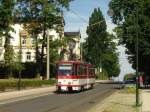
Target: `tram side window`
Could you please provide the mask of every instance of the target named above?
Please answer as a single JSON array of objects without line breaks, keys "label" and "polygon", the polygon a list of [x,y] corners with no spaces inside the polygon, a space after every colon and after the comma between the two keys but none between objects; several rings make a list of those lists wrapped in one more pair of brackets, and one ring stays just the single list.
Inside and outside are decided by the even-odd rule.
[{"label": "tram side window", "polygon": [[95,69],[93,68],[91,68],[91,74],[94,75],[95,73]]},{"label": "tram side window", "polygon": [[89,74],[92,75],[96,74],[95,73],[95,69],[94,68],[90,68],[89,70]]},{"label": "tram side window", "polygon": [[89,75],[91,75],[92,74],[91,69],[90,67],[89,69]]},{"label": "tram side window", "polygon": [[84,75],[84,67],[85,66],[81,65],[81,75]]},{"label": "tram side window", "polygon": [[74,64],[73,67],[73,75],[77,75],[77,64]]},{"label": "tram side window", "polygon": [[78,75],[83,75],[84,73],[84,69],[83,65],[79,65],[78,71]]},{"label": "tram side window", "polygon": [[84,65],[83,70],[84,68],[83,75],[87,75],[87,69]]}]

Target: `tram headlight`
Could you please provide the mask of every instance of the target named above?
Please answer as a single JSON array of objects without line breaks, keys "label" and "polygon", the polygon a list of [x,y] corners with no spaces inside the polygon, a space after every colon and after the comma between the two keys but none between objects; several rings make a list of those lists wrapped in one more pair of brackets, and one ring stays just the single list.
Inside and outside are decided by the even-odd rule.
[{"label": "tram headlight", "polygon": [[61,85],[61,82],[58,82],[58,85]]},{"label": "tram headlight", "polygon": [[78,84],[78,80],[73,80],[72,84],[73,83],[74,84]]}]

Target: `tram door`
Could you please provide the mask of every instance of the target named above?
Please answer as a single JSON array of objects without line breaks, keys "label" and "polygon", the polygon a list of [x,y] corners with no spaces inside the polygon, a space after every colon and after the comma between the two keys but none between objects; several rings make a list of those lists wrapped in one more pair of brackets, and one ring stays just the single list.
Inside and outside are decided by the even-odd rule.
[{"label": "tram door", "polygon": [[86,67],[86,88],[88,88],[89,78],[88,79],[89,73],[89,69],[87,65]]}]

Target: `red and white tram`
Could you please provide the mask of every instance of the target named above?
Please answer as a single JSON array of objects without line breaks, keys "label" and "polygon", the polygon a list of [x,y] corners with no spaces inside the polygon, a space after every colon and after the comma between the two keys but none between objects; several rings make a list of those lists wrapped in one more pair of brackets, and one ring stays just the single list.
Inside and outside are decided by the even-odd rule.
[{"label": "red and white tram", "polygon": [[56,87],[58,91],[78,91],[90,88],[92,88],[95,83],[95,70],[93,65],[77,61],[59,61],[61,62],[57,62],[57,78],[56,76],[57,82]]}]

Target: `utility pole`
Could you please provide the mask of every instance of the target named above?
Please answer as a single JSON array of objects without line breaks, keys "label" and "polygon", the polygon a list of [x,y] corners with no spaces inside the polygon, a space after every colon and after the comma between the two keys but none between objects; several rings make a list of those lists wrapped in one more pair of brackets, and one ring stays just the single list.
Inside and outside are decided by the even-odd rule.
[{"label": "utility pole", "polygon": [[83,43],[80,43],[80,50],[81,48],[80,54],[80,58],[82,59],[80,59],[82,63],[83,59]]},{"label": "utility pole", "polygon": [[99,60],[100,62],[99,61],[100,65],[99,71],[101,76],[101,80],[104,80],[104,77],[102,64],[102,55],[101,57],[102,54],[102,50],[99,56]]},{"label": "utility pole", "polygon": [[[138,49],[139,51],[138,46],[139,42],[138,38],[139,40],[139,35],[138,31],[139,33],[138,26],[138,6],[135,6],[135,12],[133,12],[134,16],[134,23],[135,31],[136,35],[135,33],[136,38],[135,45],[136,59],[136,106],[139,106],[139,75],[138,71],[139,73],[138,69],[139,65],[138,66],[139,60],[139,56],[138,58],[139,53]],[[108,12],[108,16],[109,15],[112,17],[114,13],[112,9],[111,8]]]},{"label": "utility pole", "polygon": [[[19,31],[19,62],[21,62],[22,49],[22,40],[21,31]],[[19,69],[19,74],[18,79],[19,77],[18,84],[18,90],[22,89],[21,88],[21,71]]]},{"label": "utility pole", "polygon": [[49,43],[50,45],[49,39],[49,35],[47,31],[47,75],[46,79],[49,80],[50,76],[50,57],[49,50],[50,46]]},{"label": "utility pole", "polygon": [[139,104],[139,78],[138,67],[139,65],[138,64],[139,60],[138,62],[139,59],[138,54],[139,54],[138,47],[138,37],[139,39],[138,30],[139,32],[138,27],[138,10],[136,6],[136,11],[134,16],[135,18],[135,25],[136,39],[136,47],[135,45],[136,53],[136,106],[140,105]]}]

